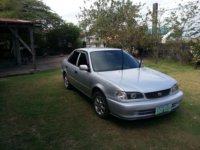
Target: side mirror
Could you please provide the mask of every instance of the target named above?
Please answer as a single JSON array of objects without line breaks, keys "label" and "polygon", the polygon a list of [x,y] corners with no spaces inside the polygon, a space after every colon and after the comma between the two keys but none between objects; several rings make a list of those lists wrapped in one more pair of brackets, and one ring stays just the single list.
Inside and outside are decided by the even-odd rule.
[{"label": "side mirror", "polygon": [[87,65],[81,65],[80,64],[79,69],[84,71],[88,71],[89,69]]}]

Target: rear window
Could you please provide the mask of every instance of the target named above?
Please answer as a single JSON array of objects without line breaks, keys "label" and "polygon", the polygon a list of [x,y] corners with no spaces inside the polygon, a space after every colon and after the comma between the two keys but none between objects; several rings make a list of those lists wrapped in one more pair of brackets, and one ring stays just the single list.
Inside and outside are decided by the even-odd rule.
[{"label": "rear window", "polygon": [[69,58],[68,61],[72,64],[76,65],[77,60],[79,55],[79,52],[75,51]]}]

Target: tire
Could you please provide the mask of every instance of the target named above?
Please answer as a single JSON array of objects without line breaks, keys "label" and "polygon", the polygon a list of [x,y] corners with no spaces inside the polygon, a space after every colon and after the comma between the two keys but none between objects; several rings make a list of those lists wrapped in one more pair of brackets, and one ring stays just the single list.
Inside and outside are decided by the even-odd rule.
[{"label": "tire", "polygon": [[109,110],[106,99],[103,93],[99,91],[98,91],[94,93],[93,96],[93,105],[95,112],[96,113],[98,117],[105,119],[108,118],[109,114]]},{"label": "tire", "polygon": [[68,78],[65,72],[63,75],[64,85],[66,89],[70,89],[71,88],[71,84],[69,83]]}]

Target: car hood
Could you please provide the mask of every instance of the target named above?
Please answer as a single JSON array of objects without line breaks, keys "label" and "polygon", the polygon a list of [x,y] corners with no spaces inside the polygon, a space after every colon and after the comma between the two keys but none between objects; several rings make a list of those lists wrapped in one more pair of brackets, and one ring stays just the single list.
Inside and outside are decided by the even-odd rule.
[{"label": "car hood", "polygon": [[145,93],[147,92],[158,91],[168,89],[172,87],[176,82],[177,81],[167,75],[164,74],[149,68],[144,67],[142,68],[138,68],[122,70],[113,71],[99,72],[97,73],[98,75],[99,76],[105,80],[116,85],[121,88],[125,91],[130,92],[137,91]]}]

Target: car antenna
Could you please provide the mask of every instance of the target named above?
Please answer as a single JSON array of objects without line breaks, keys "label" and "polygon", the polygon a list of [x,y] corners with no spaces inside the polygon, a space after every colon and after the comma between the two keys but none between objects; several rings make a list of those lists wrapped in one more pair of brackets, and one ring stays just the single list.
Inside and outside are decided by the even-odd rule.
[{"label": "car antenna", "polygon": [[121,51],[122,61],[122,65],[121,70],[125,69],[124,68],[124,58],[123,49],[121,47]]},{"label": "car antenna", "polygon": [[144,54],[143,49],[140,56],[139,55],[140,59],[139,68],[141,68],[143,61],[143,52]]}]

